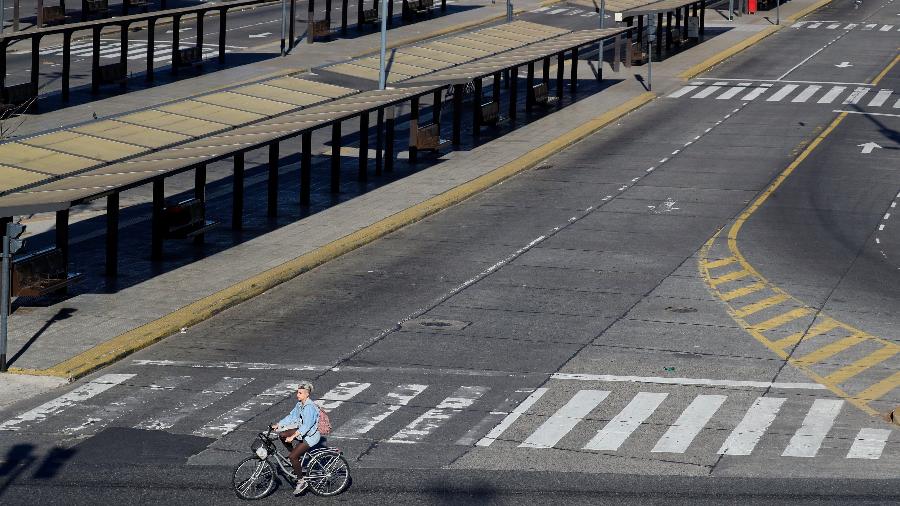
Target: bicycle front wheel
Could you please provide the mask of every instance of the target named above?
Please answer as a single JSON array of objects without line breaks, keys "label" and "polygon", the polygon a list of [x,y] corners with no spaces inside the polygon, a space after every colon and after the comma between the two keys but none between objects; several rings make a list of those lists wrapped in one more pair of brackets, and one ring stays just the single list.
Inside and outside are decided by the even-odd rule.
[{"label": "bicycle front wheel", "polygon": [[349,465],[342,455],[329,452],[317,454],[309,463],[305,477],[312,493],[319,496],[333,496],[342,492],[350,485],[350,470]]},{"label": "bicycle front wheel", "polygon": [[238,464],[233,474],[232,483],[233,488],[238,497],[247,500],[253,500],[262,498],[269,494],[275,486],[275,470],[271,463],[266,460],[261,460],[256,457],[248,457]]}]

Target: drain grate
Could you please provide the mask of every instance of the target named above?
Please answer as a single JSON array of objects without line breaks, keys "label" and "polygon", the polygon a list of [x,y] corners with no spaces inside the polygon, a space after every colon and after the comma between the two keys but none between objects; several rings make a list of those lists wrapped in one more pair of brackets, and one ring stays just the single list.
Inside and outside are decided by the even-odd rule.
[{"label": "drain grate", "polygon": [[414,329],[443,330],[457,331],[461,330],[470,325],[471,322],[430,318],[418,318],[405,322],[401,328]]},{"label": "drain grate", "polygon": [[665,310],[670,312],[677,313],[693,313],[699,311],[695,308],[684,306],[670,306],[665,308]]}]

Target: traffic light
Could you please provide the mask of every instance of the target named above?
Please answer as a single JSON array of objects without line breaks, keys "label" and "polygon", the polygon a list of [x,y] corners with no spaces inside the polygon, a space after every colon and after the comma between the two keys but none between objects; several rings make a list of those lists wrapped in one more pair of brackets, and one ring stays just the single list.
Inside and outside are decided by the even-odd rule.
[{"label": "traffic light", "polygon": [[25,240],[20,238],[26,229],[26,226],[20,223],[8,223],[6,229],[6,235],[9,240],[9,253],[12,254],[17,252],[25,246]]}]

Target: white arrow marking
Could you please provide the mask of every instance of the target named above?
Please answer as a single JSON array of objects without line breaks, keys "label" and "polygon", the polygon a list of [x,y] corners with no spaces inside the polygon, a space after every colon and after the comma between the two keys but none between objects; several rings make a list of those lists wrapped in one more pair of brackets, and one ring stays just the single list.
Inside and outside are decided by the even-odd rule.
[{"label": "white arrow marking", "polygon": [[249,35],[249,38],[261,38],[266,37],[272,35],[272,32],[264,32],[262,33]]},{"label": "white arrow marking", "polygon": [[839,68],[845,68],[853,66],[853,65],[846,61],[845,61],[838,64],[834,65]]},{"label": "white arrow marking", "polygon": [[871,141],[864,144],[861,144],[857,146],[862,148],[861,154],[868,154],[872,152],[875,148],[881,149],[882,147],[876,143]]}]

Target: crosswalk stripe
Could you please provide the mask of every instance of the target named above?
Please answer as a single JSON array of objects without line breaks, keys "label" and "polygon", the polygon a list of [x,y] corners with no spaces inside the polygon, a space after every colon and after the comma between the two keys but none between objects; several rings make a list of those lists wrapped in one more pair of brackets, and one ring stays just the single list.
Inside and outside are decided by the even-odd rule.
[{"label": "crosswalk stripe", "polygon": [[568,10],[567,8],[564,8],[560,9],[555,9],[547,13],[548,14],[552,15],[554,14],[558,14],[564,12]]},{"label": "crosswalk stripe", "polygon": [[708,86],[703,89],[691,97],[697,99],[704,98],[713,94],[722,88],[721,86],[711,85],[713,86]]},{"label": "crosswalk stripe", "polygon": [[886,89],[881,89],[875,96],[868,104],[868,106],[873,107],[878,107],[884,104],[890,96],[894,90]]},{"label": "crosswalk stripe", "polygon": [[827,104],[832,102],[842,93],[847,89],[843,86],[833,86],[827,93],[816,102],[822,104]]},{"label": "crosswalk stripe", "polygon": [[147,402],[147,398],[155,392],[162,390],[172,390],[190,379],[190,376],[177,376],[175,377],[165,377],[145,388],[140,388],[136,395],[131,395],[119,400],[112,401],[106,404],[99,406],[79,424],[62,429],[63,433],[69,435],[78,435],[101,430],[114,421],[142,404]]},{"label": "crosswalk stripe", "polygon": [[530,448],[551,448],[609,395],[610,391],[592,390],[580,390],[562,407],[549,418],[518,447]]},{"label": "crosswalk stripe", "polygon": [[667,393],[657,393],[639,392],[626,407],[607,423],[605,427],[601,430],[583,447],[587,450],[606,451],[616,451],[625,441],[658,407],[668,395]]},{"label": "crosswalk stripe", "polygon": [[415,384],[403,384],[387,394],[382,402],[371,406],[336,429],[332,433],[332,437],[359,437],[367,433],[379,423],[408,403],[426,389],[429,385]]},{"label": "crosswalk stripe", "polygon": [[543,12],[551,9],[548,7],[541,7],[530,11],[533,12]]},{"label": "crosswalk stripe", "polygon": [[787,312],[762,322],[752,325],[752,328],[759,331],[767,331],[781,326],[785,324],[808,315],[812,312],[806,308],[799,308]]},{"label": "crosswalk stripe", "polygon": [[879,459],[885,447],[887,440],[892,430],[884,429],[862,428],[858,433],[851,447],[845,458],[864,459]]},{"label": "crosswalk stripe", "polygon": [[751,90],[748,94],[741,98],[742,101],[750,101],[754,100],[766,92],[770,88],[766,87],[758,87]]},{"label": "crosswalk stripe", "polygon": [[228,411],[194,431],[194,435],[208,437],[212,436],[221,437],[233,431],[240,426],[269,407],[290,397],[298,387],[298,382],[289,380],[280,382],[238,406]]},{"label": "crosswalk stripe", "polygon": [[735,86],[728,89],[716,98],[721,100],[730,99],[732,98],[741,92],[746,90],[748,88],[745,86]]},{"label": "crosswalk stripe", "polygon": [[660,439],[651,451],[655,453],[684,453],[699,433],[728,397],[721,395],[698,395]]},{"label": "crosswalk stripe", "polygon": [[844,400],[816,399],[807,413],[801,426],[792,437],[782,456],[814,458],[831,428],[844,402]]},{"label": "crosswalk stripe", "polygon": [[900,99],[899,99],[894,103],[893,108],[900,108]]},{"label": "crosswalk stripe", "polygon": [[839,384],[892,357],[900,351],[900,347],[893,345],[889,345],[881,348],[870,354],[855,361],[851,364],[840,369],[826,376],[826,380],[835,384]]},{"label": "crosswalk stripe", "polygon": [[797,103],[801,103],[805,102],[821,89],[821,86],[817,85],[810,85],[806,88],[791,101]]},{"label": "crosswalk stripe", "polygon": [[790,296],[786,294],[775,294],[775,295],[768,297],[756,302],[735,309],[735,313],[738,317],[743,318],[784,302],[790,299]]},{"label": "crosswalk stripe", "polygon": [[150,430],[163,430],[171,428],[176,423],[190,414],[207,407],[237,390],[253,380],[254,378],[224,377],[209,388],[197,393],[187,401],[183,401],[156,418],[151,418],[138,423],[134,428]]},{"label": "crosswalk stripe", "polygon": [[866,400],[875,400],[880,398],[898,386],[900,382],[900,372],[896,372],[887,378],[877,383],[858,393],[856,397]]},{"label": "crosswalk stripe", "polygon": [[797,332],[779,340],[771,342],[773,345],[779,349],[783,350],[800,342],[823,334],[840,327],[840,323],[831,318],[826,318],[813,325],[809,330]]},{"label": "crosswalk stripe", "polygon": [[548,391],[548,388],[537,388],[527,398],[514,409],[496,426],[486,435],[476,443],[476,446],[485,447],[489,446],[496,440],[517,420],[533,406],[535,402]]},{"label": "crosswalk stripe", "polygon": [[327,413],[332,411],[368,388],[372,383],[347,382],[339,384],[315,401],[320,408]]},{"label": "crosswalk stripe", "polygon": [[738,298],[751,294],[766,288],[766,283],[762,281],[758,281],[749,285],[726,292],[720,294],[720,298],[726,302]]},{"label": "crosswalk stripe", "polygon": [[135,376],[135,374],[106,374],[63,395],[38,406],[0,424],[0,431],[18,431],[32,424],[45,420],[48,416],[56,414],[70,407],[93,397]]},{"label": "crosswalk stripe", "polygon": [[806,24],[808,22],[802,21],[804,22],[797,22],[792,25],[791,24],[791,28],[799,28]]},{"label": "crosswalk stripe", "polygon": [[806,364],[811,364],[818,363],[835,355],[847,349],[862,343],[870,338],[863,336],[854,334],[823,346],[797,359],[797,361]]},{"label": "crosswalk stripe", "polygon": [[838,28],[840,25],[840,23],[833,23],[826,26],[826,29],[832,30]]},{"label": "crosswalk stripe", "polygon": [[891,31],[894,25],[883,25],[879,30],[879,31],[883,31],[888,32],[886,31]]},{"label": "crosswalk stripe", "polygon": [[844,27],[845,30],[850,30],[856,27],[859,24],[851,23]]},{"label": "crosswalk stripe", "polygon": [[772,102],[776,102],[781,100],[794,91],[799,86],[794,84],[788,84],[766,99],[766,101]]},{"label": "crosswalk stripe", "polygon": [[689,86],[684,86],[678,90],[677,90],[669,95],[670,98],[677,98],[682,96],[698,88],[700,86],[692,85],[687,85]]},{"label": "crosswalk stripe", "polygon": [[455,444],[465,446],[472,446],[476,444],[488,430],[495,426],[505,417],[530,394],[533,393],[534,389],[515,389],[513,393],[504,399],[495,409],[491,411],[478,422],[469,429]]},{"label": "crosswalk stripe", "polygon": [[731,455],[750,455],[755,448],[762,436],[774,420],[786,398],[758,397],[748,410],[739,424],[730,434],[718,451],[718,454]]},{"label": "crosswalk stripe", "polygon": [[421,442],[455,415],[469,407],[489,390],[487,387],[477,386],[462,386],[452,395],[445,399],[434,408],[430,409],[392,436],[388,441],[399,443],[412,443]]},{"label": "crosswalk stripe", "polygon": [[872,30],[878,24],[865,24],[863,30],[865,31]]},{"label": "crosswalk stripe", "polygon": [[848,105],[855,104],[867,94],[870,90],[870,88],[862,87],[858,87],[841,103],[844,105]]},{"label": "crosswalk stripe", "polygon": [[805,28],[808,28],[813,29],[817,28],[823,24],[824,23],[818,22],[814,22],[810,24]]}]

